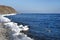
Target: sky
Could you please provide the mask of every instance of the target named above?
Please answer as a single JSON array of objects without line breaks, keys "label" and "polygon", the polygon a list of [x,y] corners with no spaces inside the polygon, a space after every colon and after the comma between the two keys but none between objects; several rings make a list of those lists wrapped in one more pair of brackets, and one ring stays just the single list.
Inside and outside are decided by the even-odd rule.
[{"label": "sky", "polygon": [[27,13],[60,13],[60,0],[0,0],[0,5],[3,5],[10,6],[16,9],[18,11],[16,12]]}]

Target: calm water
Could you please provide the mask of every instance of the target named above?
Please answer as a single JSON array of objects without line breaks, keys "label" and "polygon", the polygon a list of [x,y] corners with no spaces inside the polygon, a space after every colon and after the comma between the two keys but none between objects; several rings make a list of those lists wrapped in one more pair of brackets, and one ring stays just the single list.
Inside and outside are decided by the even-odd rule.
[{"label": "calm water", "polygon": [[27,34],[29,36],[32,38],[34,38],[36,40],[60,40],[60,14],[40,14],[34,13],[36,14],[18,14],[14,16],[9,16],[8,18],[12,19],[11,20],[20,24],[29,25],[29,29],[30,28]]}]

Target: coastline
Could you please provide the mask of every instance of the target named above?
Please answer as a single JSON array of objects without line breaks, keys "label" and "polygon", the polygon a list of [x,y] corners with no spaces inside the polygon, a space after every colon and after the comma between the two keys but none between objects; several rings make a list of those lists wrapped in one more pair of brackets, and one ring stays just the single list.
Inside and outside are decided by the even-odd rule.
[{"label": "coastline", "polygon": [[[19,26],[17,25],[17,23],[14,23],[14,22],[3,23],[4,22],[0,23],[0,40],[34,40],[32,39],[23,33],[20,32],[21,30],[26,30],[24,26],[24,29],[19,28]],[[12,29],[9,28],[9,27],[12,27]],[[10,25],[9,27],[6,26]],[[15,31],[15,29],[18,29]],[[7,24],[5,25],[5,24]],[[12,25],[11,25],[12,24]],[[14,25],[15,24],[15,25]],[[21,26],[21,25],[20,25]],[[18,27],[18,28],[17,27]],[[27,29],[28,30],[28,29]],[[18,31],[18,32],[17,32]]]},{"label": "coastline", "polygon": [[11,13],[13,14],[4,14],[0,15],[1,16],[5,16],[16,15],[16,13]]}]

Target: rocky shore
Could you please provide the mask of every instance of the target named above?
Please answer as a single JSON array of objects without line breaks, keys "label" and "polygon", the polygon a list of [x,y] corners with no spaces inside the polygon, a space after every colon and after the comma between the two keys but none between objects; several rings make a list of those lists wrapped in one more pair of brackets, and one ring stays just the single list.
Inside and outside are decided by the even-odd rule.
[{"label": "rocky shore", "polygon": [[18,25],[18,24],[14,22],[10,22],[12,21],[8,18],[3,16],[6,16],[15,15],[16,13],[15,9],[8,6],[0,5],[0,40],[34,40],[32,39],[23,33],[19,32],[21,31],[24,30],[22,31],[27,31],[29,29],[28,26],[29,25],[22,26],[24,25]]},{"label": "rocky shore", "polygon": [[[9,6],[1,5],[0,6],[0,16],[1,16],[9,14],[9,15],[14,13],[15,15],[16,11],[14,8],[13,8]],[[0,20],[0,40],[9,40],[9,31],[10,33],[9,29],[4,28],[4,25],[2,24],[1,23],[2,20]],[[0,17],[0,18],[1,18],[2,17]]]},{"label": "rocky shore", "polygon": [[3,24],[0,23],[0,40],[9,40],[9,33],[8,32],[9,30],[5,28],[3,28]]}]

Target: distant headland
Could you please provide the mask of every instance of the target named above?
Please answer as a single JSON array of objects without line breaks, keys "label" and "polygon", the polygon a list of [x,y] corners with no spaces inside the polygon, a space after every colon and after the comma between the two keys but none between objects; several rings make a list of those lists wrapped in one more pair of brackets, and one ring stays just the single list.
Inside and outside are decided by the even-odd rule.
[{"label": "distant headland", "polygon": [[9,6],[1,5],[0,6],[0,14],[7,14],[16,13],[16,10],[13,8]]}]

